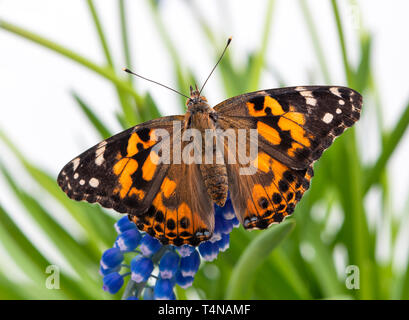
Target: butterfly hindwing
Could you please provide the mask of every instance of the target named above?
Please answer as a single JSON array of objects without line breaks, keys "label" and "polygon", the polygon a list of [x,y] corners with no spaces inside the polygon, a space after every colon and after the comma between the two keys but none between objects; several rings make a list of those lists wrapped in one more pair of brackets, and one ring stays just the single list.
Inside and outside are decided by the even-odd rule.
[{"label": "butterfly hindwing", "polygon": [[313,169],[311,164],[307,169],[298,170],[292,169],[271,157],[267,153],[259,152],[257,159],[253,164],[257,170],[254,174],[248,175],[241,175],[239,170],[241,165],[237,164],[233,165],[228,165],[228,170],[230,194],[235,212],[242,225],[247,229],[264,229],[268,227],[273,223],[279,223],[286,217],[293,213],[295,206],[302,197],[305,191],[308,190],[313,173]]},{"label": "butterfly hindwing", "polygon": [[171,132],[173,120],[183,121],[183,116],[171,116],[149,121],[124,131],[100,143],[86,151],[68,163],[61,171],[58,177],[58,183],[63,190],[70,198],[80,201],[97,202],[108,208],[113,208],[120,213],[141,214],[148,209],[160,186],[170,164],[156,164],[152,160],[155,155],[152,149],[161,139],[155,136],[155,129],[167,129]]},{"label": "butterfly hindwing", "polygon": [[139,229],[145,231],[152,236],[157,238],[164,244],[173,244],[179,246],[183,244],[197,245],[201,242],[209,239],[213,233],[214,225],[214,211],[212,202],[208,195],[197,164],[183,164],[172,164],[169,168],[159,190],[146,214],[139,216],[131,216],[131,219],[135,222]]}]

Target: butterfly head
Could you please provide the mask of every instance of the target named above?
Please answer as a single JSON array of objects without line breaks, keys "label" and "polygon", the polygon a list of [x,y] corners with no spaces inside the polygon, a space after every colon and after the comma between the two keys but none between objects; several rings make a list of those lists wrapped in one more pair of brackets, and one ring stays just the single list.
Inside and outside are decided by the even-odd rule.
[{"label": "butterfly head", "polygon": [[186,106],[187,106],[189,111],[200,110],[206,110],[210,108],[205,97],[200,95],[200,91],[198,89],[196,84],[194,90],[192,86],[190,86],[190,98],[188,98],[186,102]]}]

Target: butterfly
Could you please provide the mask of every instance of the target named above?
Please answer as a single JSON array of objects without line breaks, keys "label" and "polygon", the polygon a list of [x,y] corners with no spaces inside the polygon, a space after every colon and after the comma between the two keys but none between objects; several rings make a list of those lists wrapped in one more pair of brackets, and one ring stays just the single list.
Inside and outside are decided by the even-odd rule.
[{"label": "butterfly", "polygon": [[[210,240],[214,227],[214,203],[223,206],[229,192],[236,216],[246,229],[264,229],[292,214],[296,205],[309,187],[313,172],[313,164],[345,129],[352,126],[360,117],[362,98],[359,93],[349,88],[337,86],[304,86],[264,90],[243,94],[229,99],[212,108],[198,90],[192,90],[186,103],[187,111],[185,115],[166,116],[139,124],[101,142],[70,161],[59,173],[58,184],[69,197],[79,201],[96,202],[107,208],[112,208],[121,213],[126,213],[139,229],[160,240],[161,244],[172,244],[178,246],[185,244],[196,246],[203,241]],[[229,163],[227,157],[233,154],[239,157],[239,148],[231,148],[226,141],[223,147],[225,154],[221,162],[211,163],[175,163],[175,151],[182,150],[192,141],[185,141],[181,138],[190,128],[202,132],[209,130],[215,132],[230,130],[232,134],[251,129],[258,133],[256,139],[246,135],[243,141],[249,146],[257,144],[256,157],[249,164]],[[158,163],[157,159],[160,155],[155,146],[166,141],[168,146],[161,152],[166,152],[170,161]],[[252,174],[242,174],[241,169],[250,167],[254,169]],[[158,139],[158,133],[164,130],[170,135]],[[179,124],[179,130],[175,130],[175,123]]]}]

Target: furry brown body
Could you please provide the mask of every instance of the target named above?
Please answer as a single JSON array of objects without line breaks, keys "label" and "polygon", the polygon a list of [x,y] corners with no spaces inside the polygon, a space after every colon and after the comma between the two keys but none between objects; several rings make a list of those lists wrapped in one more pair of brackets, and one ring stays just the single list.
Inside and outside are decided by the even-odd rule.
[{"label": "furry brown body", "polygon": [[[209,196],[217,205],[224,206],[228,192],[228,179],[226,166],[223,157],[217,157],[216,143],[217,135],[216,129],[220,129],[217,121],[218,117],[216,111],[208,105],[207,100],[205,97],[199,95],[198,91],[191,91],[191,97],[187,102],[188,109],[185,118],[185,129],[195,129],[200,132],[201,142],[201,150],[202,160],[200,166],[200,171]],[[210,143],[212,148],[212,159],[205,159],[206,151],[206,146]]]}]

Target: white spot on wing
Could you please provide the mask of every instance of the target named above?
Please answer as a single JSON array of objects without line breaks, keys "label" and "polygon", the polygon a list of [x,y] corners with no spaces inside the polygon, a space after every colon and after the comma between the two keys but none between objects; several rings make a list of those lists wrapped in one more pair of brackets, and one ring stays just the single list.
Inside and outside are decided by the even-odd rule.
[{"label": "white spot on wing", "polygon": [[73,167],[73,171],[75,171],[78,167],[80,163],[80,158],[74,158],[76,159],[72,160]]},{"label": "white spot on wing", "polygon": [[345,101],[341,99],[339,101],[340,106],[341,105],[345,105]]},{"label": "white spot on wing", "polygon": [[305,90],[307,91],[304,91],[300,92],[301,95],[305,97],[313,97],[313,95],[311,91]]},{"label": "white spot on wing", "polygon": [[106,147],[105,147],[107,143],[106,141],[102,141],[98,146],[95,152],[95,163],[98,167],[99,166],[103,164],[105,160],[104,158],[104,154]]},{"label": "white spot on wing", "polygon": [[98,187],[99,183],[99,180],[95,178],[92,178],[89,180],[89,184],[90,186],[95,188]]},{"label": "white spot on wing", "polygon": [[79,176],[78,172],[77,174],[76,172],[73,177],[75,179],[77,179]]},{"label": "white spot on wing", "polygon": [[307,88],[300,86],[299,86],[295,88],[295,91],[303,91]]},{"label": "white spot on wing", "polygon": [[317,102],[318,101],[314,98],[308,97],[306,98],[306,102],[308,105],[315,106],[316,106]]},{"label": "white spot on wing", "polygon": [[341,114],[342,112],[343,111],[339,108],[337,108],[336,111],[337,114]]},{"label": "white spot on wing", "polygon": [[331,123],[332,119],[333,119],[333,115],[330,113],[326,113],[322,119],[323,121],[324,122],[328,124]]},{"label": "white spot on wing", "polygon": [[317,101],[314,97],[312,93],[312,91],[307,90],[305,91],[301,91],[300,93],[304,98],[305,96],[306,102],[307,104],[312,106],[316,106],[317,102]]},{"label": "white spot on wing", "polygon": [[79,182],[80,185],[84,185],[85,184],[85,180],[81,179]]},{"label": "white spot on wing", "polygon": [[330,91],[330,92],[339,97],[342,98],[342,97],[337,87],[333,87],[329,89]]}]

